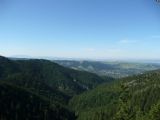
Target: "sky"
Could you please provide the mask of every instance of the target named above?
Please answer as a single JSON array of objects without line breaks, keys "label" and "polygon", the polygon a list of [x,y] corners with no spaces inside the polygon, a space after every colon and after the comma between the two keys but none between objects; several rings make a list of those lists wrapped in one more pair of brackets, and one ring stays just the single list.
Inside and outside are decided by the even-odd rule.
[{"label": "sky", "polygon": [[92,59],[160,59],[160,4],[154,0],[0,0],[0,55],[7,56],[24,56],[41,57],[39,56],[54,57]]}]

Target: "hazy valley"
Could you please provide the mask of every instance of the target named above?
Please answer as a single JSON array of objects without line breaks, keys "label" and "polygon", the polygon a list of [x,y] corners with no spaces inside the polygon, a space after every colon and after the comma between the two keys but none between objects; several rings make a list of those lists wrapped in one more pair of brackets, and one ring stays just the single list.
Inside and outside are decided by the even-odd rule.
[{"label": "hazy valley", "polygon": [[156,70],[156,69],[160,69],[160,64],[157,62],[155,62],[149,61],[145,63],[146,62],[138,62],[116,61],[115,62],[109,61],[108,62],[102,61],[87,61],[83,60],[79,61],[67,60],[56,60],[53,62],[55,62],[63,66],[71,68],[76,70],[85,71],[91,72],[97,74],[101,76],[109,76],[114,78],[118,78],[127,77],[132,75],[141,74],[147,71]]}]

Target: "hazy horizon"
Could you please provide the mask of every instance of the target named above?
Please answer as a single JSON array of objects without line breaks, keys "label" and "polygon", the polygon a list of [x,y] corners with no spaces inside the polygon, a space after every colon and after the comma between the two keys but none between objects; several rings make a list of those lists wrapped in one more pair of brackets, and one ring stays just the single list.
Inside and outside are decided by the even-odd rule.
[{"label": "hazy horizon", "polygon": [[64,61],[62,60],[66,61],[64,60],[69,61],[93,61],[97,62],[95,61],[100,62],[100,61],[105,62],[120,62],[124,63],[122,62],[127,63],[127,62],[130,63],[160,63],[160,59],[141,59],[125,58],[126,59],[122,58],[123,59],[117,58],[118,59],[114,58],[109,58],[105,59],[101,58],[103,59],[99,58],[84,58],[68,57],[64,57],[48,56],[37,56],[21,55],[16,55],[8,56],[0,55],[1,56],[13,59],[39,59],[50,60],[54,60],[52,61],[56,60],[60,60]]}]

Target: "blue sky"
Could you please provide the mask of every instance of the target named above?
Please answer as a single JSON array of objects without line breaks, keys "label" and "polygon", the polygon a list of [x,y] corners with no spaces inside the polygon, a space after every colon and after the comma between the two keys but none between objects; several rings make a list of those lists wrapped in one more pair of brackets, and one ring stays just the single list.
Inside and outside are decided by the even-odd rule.
[{"label": "blue sky", "polygon": [[56,57],[77,58],[104,59],[160,59],[160,4],[156,3],[155,0],[0,0],[0,54],[5,56],[24,55],[32,56],[37,57],[41,56]]}]

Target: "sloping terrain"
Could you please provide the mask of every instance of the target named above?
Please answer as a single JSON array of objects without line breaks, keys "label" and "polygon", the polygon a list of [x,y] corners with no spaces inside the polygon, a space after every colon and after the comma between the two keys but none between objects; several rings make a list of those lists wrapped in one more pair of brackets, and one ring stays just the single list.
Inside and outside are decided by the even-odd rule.
[{"label": "sloping terrain", "polygon": [[98,87],[90,91],[84,93],[78,96],[76,96],[70,101],[70,105],[79,117],[78,116],[78,120],[159,120],[159,118],[157,118],[160,113],[159,108],[160,110],[160,104],[159,106],[160,98],[160,70],[156,70],[158,71],[148,72],[144,74],[130,77],[119,80],[111,84],[105,84]]}]

